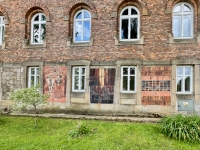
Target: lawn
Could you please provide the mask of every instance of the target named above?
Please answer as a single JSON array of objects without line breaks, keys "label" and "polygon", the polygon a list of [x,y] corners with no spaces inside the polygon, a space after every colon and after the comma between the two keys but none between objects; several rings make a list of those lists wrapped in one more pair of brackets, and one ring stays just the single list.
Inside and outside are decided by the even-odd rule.
[{"label": "lawn", "polygon": [[[90,120],[73,120],[61,119],[39,118],[37,120],[37,126],[38,127],[34,128],[34,119],[30,117],[18,117],[0,116],[0,121],[2,122],[0,125],[0,149],[3,150],[200,150],[200,144],[194,144],[181,141],[172,140],[159,133],[159,129],[157,124],[144,124],[140,123],[120,122],[110,122]],[[94,133],[87,136],[80,137],[74,139],[68,135],[69,131],[75,128],[80,121],[87,124],[90,129],[94,130]]]}]

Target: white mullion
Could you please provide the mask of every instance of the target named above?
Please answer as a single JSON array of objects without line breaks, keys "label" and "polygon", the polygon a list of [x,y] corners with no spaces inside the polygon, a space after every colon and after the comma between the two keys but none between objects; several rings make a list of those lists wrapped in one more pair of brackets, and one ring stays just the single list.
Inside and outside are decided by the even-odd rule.
[{"label": "white mullion", "polygon": [[81,68],[79,66],[79,77],[78,75],[79,79],[78,77],[79,81],[79,83],[78,81],[79,85],[78,90],[80,91],[81,90],[80,86],[82,86],[80,84],[81,74],[80,70],[81,72]]},{"label": "white mullion", "polygon": [[127,91],[130,91],[130,67],[128,67],[128,87]]},{"label": "white mullion", "polygon": [[2,45],[2,39],[3,41],[2,37],[3,35],[2,31],[3,33],[2,26],[1,24],[0,29],[1,34],[0,41],[0,45]]},{"label": "white mullion", "polygon": [[37,79],[36,74],[37,73],[36,70],[38,69],[34,68],[34,86],[36,86],[36,79],[37,81],[36,77]]}]

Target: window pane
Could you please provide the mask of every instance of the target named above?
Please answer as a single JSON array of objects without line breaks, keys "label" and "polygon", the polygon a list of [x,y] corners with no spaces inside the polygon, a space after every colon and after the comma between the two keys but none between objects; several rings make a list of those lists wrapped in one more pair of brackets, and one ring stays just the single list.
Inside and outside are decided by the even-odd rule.
[{"label": "window pane", "polygon": [[128,75],[128,68],[123,68],[123,75]]},{"label": "window pane", "polygon": [[184,12],[190,12],[191,10],[189,6],[185,5],[184,6]]},{"label": "window pane", "polygon": [[34,76],[31,76],[31,84],[30,82],[31,87],[34,86],[35,81]]},{"label": "window pane", "polygon": [[3,25],[2,28],[2,33],[0,33],[2,37],[2,42],[4,40],[4,36],[5,30]]},{"label": "window pane", "polygon": [[76,19],[81,19],[82,17],[82,12],[81,12],[77,14]]},{"label": "window pane", "polygon": [[85,76],[82,76],[81,79],[81,90],[84,90],[85,88]]},{"label": "window pane", "polygon": [[127,85],[128,80],[128,76],[123,76],[123,91],[127,91],[128,89],[128,83]]},{"label": "window pane", "polygon": [[75,21],[75,41],[81,41],[82,40],[82,36],[83,32],[82,34],[83,30],[82,23],[81,21],[77,21],[76,23]]},{"label": "window pane", "polygon": [[36,68],[36,75],[40,76],[39,75],[39,68]]},{"label": "window pane", "polygon": [[181,23],[181,17],[179,16],[173,16],[173,31],[174,37],[180,37],[181,35],[181,25],[180,27]]},{"label": "window pane", "polygon": [[37,76],[36,79],[35,85],[39,84],[39,76]]},{"label": "window pane", "polygon": [[34,24],[33,31],[33,41],[34,43],[38,43],[39,41],[39,24]]},{"label": "window pane", "polygon": [[137,11],[136,10],[132,8],[131,11],[131,15],[133,15],[137,14]]},{"label": "window pane", "polygon": [[122,14],[123,15],[128,15],[128,8],[124,10]]},{"label": "window pane", "polygon": [[35,68],[31,68],[31,75],[35,75]]},{"label": "window pane", "polygon": [[85,75],[85,68],[82,68],[81,74],[84,75]]},{"label": "window pane", "polygon": [[130,68],[130,75],[135,75],[135,68]]},{"label": "window pane", "polygon": [[176,6],[173,12],[180,12],[181,10],[180,4],[179,6]]},{"label": "window pane", "polygon": [[191,75],[191,67],[185,67],[185,75]]},{"label": "window pane", "polygon": [[183,75],[183,68],[181,67],[177,67],[177,75]]},{"label": "window pane", "polygon": [[190,90],[190,86],[191,78],[190,80],[191,76],[190,78],[189,76],[185,78],[185,91],[189,92]]},{"label": "window pane", "polygon": [[84,39],[82,40],[86,41],[89,41],[90,39],[90,21],[84,21]]},{"label": "window pane", "polygon": [[75,68],[74,71],[74,73],[75,75],[79,75],[79,68]]},{"label": "window pane", "polygon": [[40,32],[41,36],[40,38],[42,39],[40,40],[41,42],[45,39],[46,33],[46,24],[41,24],[41,34]]},{"label": "window pane", "polygon": [[131,39],[137,39],[137,33],[138,23],[138,19],[136,18],[131,18],[131,34],[130,32],[131,36],[130,34]]},{"label": "window pane", "polygon": [[86,11],[84,11],[84,18],[90,18],[90,14]]},{"label": "window pane", "polygon": [[46,18],[43,14],[41,17],[41,21],[46,21]]},{"label": "window pane", "polygon": [[182,77],[178,76],[177,79],[176,83],[177,81],[177,92],[183,91],[182,90]]},{"label": "window pane", "polygon": [[191,23],[192,25],[191,19],[191,15],[185,15],[187,16],[183,16],[183,35],[184,37],[188,37],[191,36]]},{"label": "window pane", "polygon": [[121,39],[128,39],[128,24],[129,26],[128,21],[129,23],[128,19],[122,19],[121,33]]},{"label": "window pane", "polygon": [[74,76],[74,89],[76,90],[80,89],[78,88],[79,86],[79,77],[78,76]]},{"label": "window pane", "polygon": [[130,76],[130,91],[134,91],[135,89],[135,76]]},{"label": "window pane", "polygon": [[37,15],[34,19],[34,21],[39,21],[39,15]]}]

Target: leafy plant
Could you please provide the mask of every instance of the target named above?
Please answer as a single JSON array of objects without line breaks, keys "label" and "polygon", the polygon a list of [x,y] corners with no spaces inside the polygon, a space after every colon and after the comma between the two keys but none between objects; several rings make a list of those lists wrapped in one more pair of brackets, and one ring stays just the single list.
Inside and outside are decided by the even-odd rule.
[{"label": "leafy plant", "polygon": [[86,135],[90,135],[88,134],[92,133],[92,131],[87,125],[80,122],[75,128],[69,131],[69,135],[73,138],[82,137],[80,136]]},{"label": "leafy plant", "polygon": [[188,116],[182,115],[178,114],[180,115],[171,116],[167,116],[161,119],[160,125],[160,129],[161,133],[162,133],[168,136],[168,137],[176,139],[180,141],[181,140],[192,142],[200,142],[200,117],[196,115]]},{"label": "leafy plant", "polygon": [[37,107],[40,103],[41,104],[45,103],[49,96],[47,95],[45,95],[39,92],[40,91],[40,87],[38,84],[37,86],[33,86],[29,88],[26,88],[20,89],[12,93],[11,92],[10,100],[12,100],[16,105],[20,104],[22,105],[21,109],[23,106],[32,105],[34,108],[35,117],[35,121],[34,125],[36,126],[36,119]]}]

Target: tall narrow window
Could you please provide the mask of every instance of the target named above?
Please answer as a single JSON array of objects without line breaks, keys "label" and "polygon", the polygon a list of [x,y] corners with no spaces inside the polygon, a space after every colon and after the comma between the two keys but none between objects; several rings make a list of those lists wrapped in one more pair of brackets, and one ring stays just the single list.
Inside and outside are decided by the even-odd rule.
[{"label": "tall narrow window", "polygon": [[191,5],[187,3],[178,3],[173,9],[173,32],[174,38],[192,38],[193,36],[193,9]]},{"label": "tall narrow window", "polygon": [[43,40],[45,39],[46,33],[46,18],[44,14],[42,13],[38,13],[34,15],[31,21],[31,44],[43,44]]},{"label": "tall narrow window", "polygon": [[182,93],[192,93],[192,88],[193,90],[192,86],[193,78],[193,68],[190,66],[178,66],[176,70],[176,80],[177,88],[177,92]]},{"label": "tall narrow window", "polygon": [[79,92],[84,92],[85,90],[85,79],[86,75],[85,71],[86,71],[85,67],[73,67],[73,75],[72,79],[73,77],[72,86],[72,91]]},{"label": "tall narrow window", "polygon": [[136,92],[136,67],[132,66],[124,66],[122,67],[121,68],[121,91],[124,92]]},{"label": "tall narrow window", "polygon": [[138,40],[140,35],[139,32],[140,19],[139,18],[140,15],[138,9],[132,6],[127,6],[129,7],[126,7],[121,11],[120,16],[120,40],[123,41],[131,41]]},{"label": "tall narrow window", "polygon": [[4,29],[5,27],[4,16],[0,16],[0,44],[1,46],[4,39]]},{"label": "tall narrow window", "polygon": [[74,20],[74,42],[89,42],[91,34],[91,16],[89,11],[83,9],[83,10],[78,11],[75,15]]},{"label": "tall narrow window", "polygon": [[35,86],[39,83],[39,67],[29,67],[28,72],[28,87]]}]

